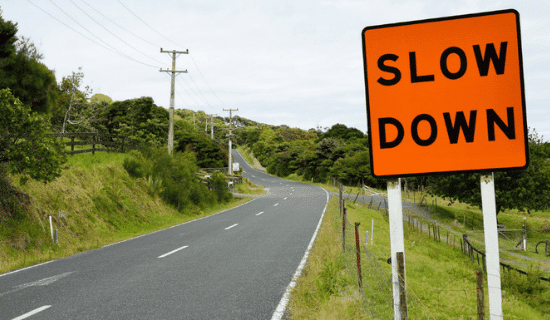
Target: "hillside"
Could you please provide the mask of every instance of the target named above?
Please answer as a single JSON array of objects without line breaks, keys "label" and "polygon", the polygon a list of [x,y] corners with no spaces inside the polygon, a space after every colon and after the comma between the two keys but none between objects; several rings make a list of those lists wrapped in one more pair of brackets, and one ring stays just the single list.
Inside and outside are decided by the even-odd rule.
[{"label": "hillside", "polygon": [[[5,219],[0,225],[0,273],[37,263],[74,254],[165,228],[201,217],[248,201],[247,199],[235,199],[228,202],[203,206],[190,206],[186,209],[178,211],[176,207],[167,204],[144,178],[132,178],[123,167],[123,162],[128,154],[106,153],[71,155],[60,177],[47,184],[31,180],[24,187],[19,184],[17,175],[12,175],[8,180],[28,196],[30,201],[26,204],[22,203],[15,219]],[[48,221],[50,214],[53,218],[53,227],[58,230],[59,244],[52,243]]]}]

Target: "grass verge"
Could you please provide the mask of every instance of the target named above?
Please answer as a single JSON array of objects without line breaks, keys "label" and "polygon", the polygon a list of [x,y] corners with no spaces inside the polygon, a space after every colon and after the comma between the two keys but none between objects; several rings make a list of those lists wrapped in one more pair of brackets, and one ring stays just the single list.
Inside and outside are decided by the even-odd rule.
[{"label": "grass verge", "polygon": [[[0,273],[67,256],[165,228],[202,217],[242,204],[250,199],[235,199],[228,203],[203,208],[197,207],[180,212],[160,199],[158,195],[150,193],[146,180],[131,178],[121,165],[126,155],[114,153],[77,154],[70,157],[61,177],[46,185],[30,180],[24,187],[18,184],[17,176],[12,177],[12,184],[31,196],[32,201],[29,210],[19,213],[18,218],[5,221],[0,226]],[[51,240],[48,215],[53,217],[53,228],[58,229],[59,243],[54,245]]]},{"label": "grass verge", "polygon": [[[288,312],[293,318],[304,319],[347,319],[384,318],[393,316],[393,310],[387,307],[389,301],[363,301],[356,282],[357,274],[354,263],[345,262],[347,258],[342,254],[341,235],[342,226],[338,210],[337,199],[333,198],[330,203],[324,220],[302,277],[298,280],[296,289],[291,294]],[[479,266],[470,262],[460,249],[453,248],[442,242],[435,242],[425,234],[414,230],[405,223],[405,253],[407,282],[409,294],[414,298],[409,303],[410,308],[417,306],[419,318],[452,319],[473,319],[477,317],[476,289],[475,273]],[[363,288],[367,296],[374,296],[374,292],[380,290],[379,277],[371,276],[378,274],[390,274],[391,266],[385,262],[390,255],[388,216],[360,205],[347,204],[348,219],[351,223],[360,222],[359,233],[363,242],[365,231],[371,231],[371,224],[374,220],[374,244],[367,246],[370,256],[362,248]],[[503,311],[506,319],[546,319],[550,311],[550,289],[534,280],[503,274]],[[485,309],[488,316],[488,293],[485,287]],[[352,261],[355,255],[353,250]]]},{"label": "grass verge", "polygon": [[243,182],[240,184],[236,184],[235,188],[239,193],[244,194],[251,194],[255,195],[266,194],[266,193],[265,189],[261,186],[257,185],[253,183],[249,180],[245,178],[243,178]]}]

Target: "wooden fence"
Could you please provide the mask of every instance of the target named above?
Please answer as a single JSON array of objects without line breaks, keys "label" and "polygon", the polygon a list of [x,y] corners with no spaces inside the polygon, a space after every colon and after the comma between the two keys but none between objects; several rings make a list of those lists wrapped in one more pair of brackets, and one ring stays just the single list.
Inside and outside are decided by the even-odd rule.
[{"label": "wooden fence", "polygon": [[[90,132],[83,132],[81,133],[45,133],[46,136],[51,136],[58,137],[61,139],[66,138],[70,138],[71,142],[66,142],[65,145],[71,147],[71,151],[63,152],[66,154],[73,155],[83,153],[90,153],[95,154],[95,152],[118,152],[123,153],[129,150],[133,150],[138,148],[139,142],[133,139],[123,136]],[[75,146],[92,146],[91,148],[75,150]],[[10,136],[17,136],[25,139],[25,135],[20,135],[10,134]],[[75,141],[76,139],[80,141]]]},{"label": "wooden fence", "polygon": [[[463,243],[461,243],[462,249],[465,254],[470,258],[473,263],[474,259],[474,253],[477,258],[478,265],[481,263],[479,258],[481,255],[481,261],[484,271],[486,268],[486,257],[485,253],[479,250],[472,245],[468,240],[466,233],[463,236]],[[507,269],[509,271],[513,270],[519,273],[527,276],[528,273],[520,269],[514,267],[508,264],[501,262],[500,263],[503,270]],[[539,280],[546,281],[550,283],[550,277],[539,277]]]}]

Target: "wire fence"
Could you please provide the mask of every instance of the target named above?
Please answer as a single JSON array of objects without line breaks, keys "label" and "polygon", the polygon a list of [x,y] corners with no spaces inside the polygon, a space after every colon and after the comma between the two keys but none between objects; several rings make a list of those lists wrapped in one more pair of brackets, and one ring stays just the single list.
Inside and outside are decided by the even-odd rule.
[{"label": "wire fence", "polygon": [[[358,285],[362,300],[363,309],[372,319],[394,319],[393,293],[392,274],[383,266],[385,258],[377,257],[368,246],[368,233],[363,242],[357,231],[358,223],[352,224],[347,218],[345,200],[346,196],[351,202],[351,195],[346,195],[343,191],[343,186],[339,183],[340,189],[339,195],[340,211],[339,221],[342,225],[342,248],[347,271]],[[486,308],[484,304],[483,277],[499,277],[504,281],[508,280],[514,281],[513,277],[509,279],[496,274],[487,274],[485,253],[473,246],[469,240],[467,234],[459,235],[451,231],[444,225],[432,219],[426,220],[425,212],[419,212],[427,209],[417,205],[403,207],[404,219],[410,229],[423,233],[427,233],[429,238],[461,250],[473,263],[477,262],[481,270],[477,271],[477,288],[451,289],[438,288],[433,290],[471,292],[475,297],[477,291],[477,311],[478,319],[484,319],[486,312]],[[428,309],[406,283],[400,274],[396,287],[399,288],[400,312],[402,319],[435,319]],[[388,202],[383,193],[369,192],[370,198],[363,197],[360,201],[366,203],[368,208],[388,213]],[[550,282],[550,277],[544,277],[538,274],[531,274],[505,263],[500,262],[503,271],[514,271],[529,278],[534,278],[540,282]],[[513,243],[518,239],[525,239],[525,229],[507,230],[523,236],[513,236]],[[549,246],[548,242],[542,241],[546,246],[547,251]],[[499,233],[503,233],[504,229],[499,229]],[[463,277],[470,277],[474,275],[466,275]],[[386,262],[391,264],[391,259]]]},{"label": "wire fence", "polygon": [[[342,247],[346,268],[349,274],[358,286],[361,296],[363,309],[372,319],[394,319],[393,293],[392,274],[382,265],[386,262],[384,258],[377,257],[365,244],[369,239],[362,241],[358,231],[358,223],[352,224],[347,218],[347,209],[341,191],[340,196],[340,213],[339,219],[342,224]],[[407,285],[405,279],[401,278],[399,282],[401,296],[400,301],[405,302],[400,305],[401,315],[411,319],[435,319],[430,314],[427,308]],[[387,208],[387,201],[383,207],[382,200],[373,206],[378,206],[378,210]],[[369,206],[373,207],[372,200]]]}]

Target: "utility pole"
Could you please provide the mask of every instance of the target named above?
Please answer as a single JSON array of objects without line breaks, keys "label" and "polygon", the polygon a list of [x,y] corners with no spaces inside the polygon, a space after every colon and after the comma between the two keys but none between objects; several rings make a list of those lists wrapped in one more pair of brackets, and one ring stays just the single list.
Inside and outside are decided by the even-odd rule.
[{"label": "utility pole", "polygon": [[211,140],[213,140],[213,123],[214,125],[213,118],[215,116],[217,116],[217,114],[210,114],[211,119],[210,124],[211,122]]},{"label": "utility pole", "polygon": [[162,53],[167,53],[172,54],[172,70],[167,69],[165,70],[160,69],[159,72],[171,72],[171,93],[170,98],[169,121],[168,146],[168,153],[172,154],[173,149],[174,127],[174,104],[175,82],[175,77],[177,73],[187,73],[187,70],[183,70],[179,71],[175,70],[177,54],[188,54],[188,50],[184,51],[178,51],[174,50],[170,51],[166,51],[161,48],[160,51]]},{"label": "utility pole", "polygon": [[231,131],[232,131],[232,111],[238,111],[238,107],[237,109],[225,109],[224,107],[223,111],[229,111],[230,113],[229,131],[229,135],[228,133],[227,136],[229,139],[229,175],[232,176],[232,153],[231,155],[232,147],[232,142],[231,138],[234,136]]}]

